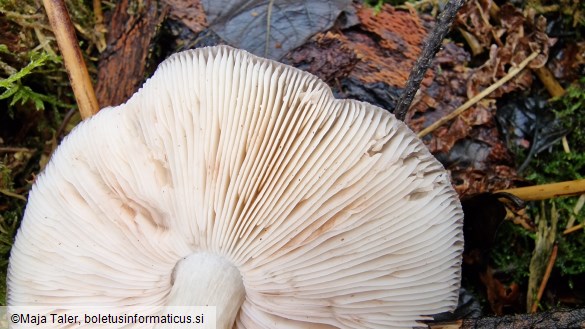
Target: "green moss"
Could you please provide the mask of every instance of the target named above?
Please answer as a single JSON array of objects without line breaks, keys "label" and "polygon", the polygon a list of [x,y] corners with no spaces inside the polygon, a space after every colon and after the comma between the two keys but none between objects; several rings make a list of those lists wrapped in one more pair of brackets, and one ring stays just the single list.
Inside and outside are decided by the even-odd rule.
[{"label": "green moss", "polygon": [[[7,269],[10,252],[19,222],[20,214],[22,213],[24,201],[20,206],[15,207],[10,211],[4,213],[0,213],[0,279],[2,282],[6,282]],[[6,288],[5,284],[0,284],[0,305],[6,305]]]},{"label": "green moss", "polygon": [[[14,191],[13,186],[12,172],[2,159],[0,159],[0,246],[0,280],[4,283],[6,278],[9,256],[13,241],[25,203],[24,201],[9,195]],[[6,288],[5,284],[0,284],[0,305],[6,305]]]},{"label": "green moss", "polygon": [[556,266],[561,270],[562,274],[566,276],[579,275],[585,273],[585,239],[582,232],[580,233],[575,233],[559,240],[559,254],[564,256],[557,258]]},{"label": "green moss", "polygon": [[[540,135],[540,145],[544,144],[548,141],[557,140],[554,144],[535,154],[524,146],[520,146],[518,142],[509,143],[508,147],[516,157],[516,164],[522,164],[521,168],[525,166],[527,157],[531,156],[527,167],[522,170],[524,177],[535,184],[541,184],[580,179],[585,176],[585,132],[583,128],[585,124],[585,77],[575,84],[567,88],[565,95],[544,105],[541,104],[542,100],[537,97],[529,96],[531,105],[532,109],[524,108],[529,106],[520,102],[516,105],[521,109],[517,112],[527,116],[537,115],[542,117],[541,123],[536,120],[529,124],[539,126],[538,132],[523,133],[523,138],[527,138],[531,135]],[[561,134],[570,131],[565,137],[571,152],[566,152],[560,140]],[[528,123],[519,120],[516,126],[504,129],[514,129],[520,131],[527,128],[521,126]],[[540,127],[544,122],[548,128]],[[533,141],[538,145],[539,141]]]},{"label": "green moss", "polygon": [[[73,105],[61,102],[54,96],[34,91],[32,87],[29,86],[24,82],[31,79],[31,76],[37,75],[35,71],[45,66],[48,62],[59,63],[60,59],[45,52],[36,52],[34,51],[30,53],[30,62],[23,68],[4,79],[0,79],[0,100],[8,99],[9,103],[8,110],[13,109],[18,103],[22,106],[30,102],[34,106],[36,110],[44,110],[46,103],[56,106],[71,108]],[[1,49],[7,49],[6,45],[0,45]]]},{"label": "green moss", "polygon": [[[530,164],[526,171],[526,179],[536,184],[543,184],[581,179],[585,178],[585,116],[585,77],[569,88],[564,96],[552,102],[553,107],[557,117],[563,125],[571,128],[570,132],[566,137],[570,149],[570,153],[565,152],[561,143],[552,146],[549,150],[538,155]],[[575,216],[575,224],[583,223],[585,219],[585,209],[574,215],[574,209],[579,197],[560,197],[547,202],[544,210],[540,210],[539,203],[533,203],[528,206],[531,219],[555,207],[559,217],[559,228],[556,238],[558,246],[558,254],[555,264],[555,270],[570,283],[577,276],[585,273],[585,230],[566,235],[562,233],[571,216]],[[525,229],[508,222],[501,228],[497,239],[501,242],[493,252],[492,256],[497,267],[502,269],[511,268],[517,271],[513,274],[515,282],[521,282],[528,277],[528,264],[534,244],[533,235]]]},{"label": "green moss", "polygon": [[534,247],[535,234],[509,221],[504,221],[498,231],[494,248],[491,253],[492,260],[496,269],[506,273],[511,282],[521,283],[527,280],[529,275],[529,267],[531,256],[531,252]]},{"label": "green moss", "polygon": [[566,136],[571,152],[569,153],[564,152],[561,144],[554,145],[549,152],[543,153],[535,158],[527,172],[527,179],[539,184],[562,181],[580,179],[585,175],[585,130],[582,128],[585,127],[585,78],[582,78],[578,83],[568,88],[565,95],[553,103],[553,107],[558,118],[563,125],[571,128],[571,132]]},{"label": "green moss", "polygon": [[[36,0],[0,0],[0,25],[2,29],[0,36],[0,147],[5,148],[0,154],[0,281],[0,304],[5,305],[5,279],[10,249],[26,204],[25,199],[33,181],[61,137],[56,135],[66,113],[75,107],[75,102],[66,72],[60,59],[57,45],[41,2]],[[90,58],[97,58],[96,44],[99,34],[95,28],[91,1],[83,0],[67,0],[66,4],[76,29],[81,46],[91,73],[96,71]]]},{"label": "green moss", "polygon": [[379,13],[381,10],[384,4],[389,4],[393,6],[397,6],[402,5],[410,0],[364,0],[365,4],[373,8],[375,13]]}]

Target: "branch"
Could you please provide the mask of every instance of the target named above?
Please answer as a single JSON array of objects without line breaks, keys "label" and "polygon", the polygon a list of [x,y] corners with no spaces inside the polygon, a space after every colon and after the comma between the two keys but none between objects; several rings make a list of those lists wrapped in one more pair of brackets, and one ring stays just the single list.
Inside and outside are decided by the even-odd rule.
[{"label": "branch", "polygon": [[567,310],[560,309],[558,310],[529,314],[511,315],[499,317],[490,317],[475,319],[471,319],[457,320],[452,322],[438,323],[432,323],[428,326],[432,329],[473,329],[480,328],[503,329],[531,328],[538,329],[582,328],[585,323],[585,309],[577,309]]},{"label": "branch", "polygon": [[397,119],[404,121],[408,110],[424,76],[431,64],[442,43],[443,40],[449,31],[452,24],[459,9],[463,6],[464,0],[449,0],[444,9],[438,17],[437,21],[432,30],[423,44],[423,48],[421,53],[414,65],[412,69],[404,90],[398,102],[394,112]]}]

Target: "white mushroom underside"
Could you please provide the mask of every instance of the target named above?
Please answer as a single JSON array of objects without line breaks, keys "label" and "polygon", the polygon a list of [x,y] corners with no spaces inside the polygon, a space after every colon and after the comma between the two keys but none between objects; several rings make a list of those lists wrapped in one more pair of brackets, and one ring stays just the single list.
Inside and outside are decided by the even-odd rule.
[{"label": "white mushroom underside", "polygon": [[153,77],[123,106],[105,109],[76,128],[59,148],[31,192],[25,217],[12,252],[8,279],[10,305],[52,304],[69,305],[164,305],[171,290],[171,274],[178,260],[200,251],[215,253],[232,262],[241,272],[247,296],[236,319],[236,328],[377,328],[412,327],[429,315],[453,309],[457,302],[462,244],[462,212],[445,170],[406,126],[382,109],[357,101],[333,99],[329,87],[312,75],[226,47],[182,52],[163,62]]}]

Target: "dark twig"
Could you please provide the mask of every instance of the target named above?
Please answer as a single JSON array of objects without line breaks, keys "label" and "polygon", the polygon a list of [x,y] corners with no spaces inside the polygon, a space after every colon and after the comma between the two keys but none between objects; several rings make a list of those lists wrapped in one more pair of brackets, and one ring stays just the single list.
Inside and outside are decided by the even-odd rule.
[{"label": "dark twig", "polygon": [[74,115],[78,111],[75,108],[71,109],[70,109],[63,119],[62,123],[61,124],[57,130],[55,137],[59,140],[63,133],[64,134],[66,128],[69,122]]},{"label": "dark twig", "polygon": [[448,33],[458,11],[466,0],[449,0],[444,9],[438,17],[433,29],[424,42],[422,51],[411,71],[408,81],[395,109],[394,114],[399,120],[404,121],[408,110],[424,76],[431,64],[435,55],[438,51],[441,45],[443,40]]}]

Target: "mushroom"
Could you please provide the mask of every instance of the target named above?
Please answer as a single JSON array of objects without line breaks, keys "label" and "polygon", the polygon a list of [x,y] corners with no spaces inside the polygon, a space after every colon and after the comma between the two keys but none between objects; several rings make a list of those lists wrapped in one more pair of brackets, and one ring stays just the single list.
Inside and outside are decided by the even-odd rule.
[{"label": "mushroom", "polygon": [[11,254],[8,277],[8,304],[13,305],[83,305],[128,307],[138,305],[217,305],[217,328],[402,328],[418,326],[432,314],[451,310],[457,305],[462,247],[462,210],[446,171],[409,128],[384,109],[359,101],[334,99],[328,85],[309,73],[226,46],[183,51],[164,61],[144,86],[123,105],[104,109],[78,126],[60,145],[42,174],[36,180]]}]

